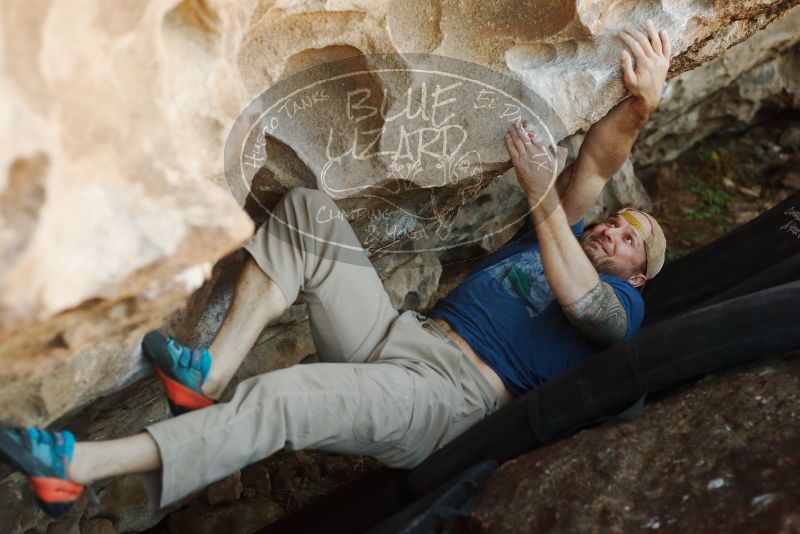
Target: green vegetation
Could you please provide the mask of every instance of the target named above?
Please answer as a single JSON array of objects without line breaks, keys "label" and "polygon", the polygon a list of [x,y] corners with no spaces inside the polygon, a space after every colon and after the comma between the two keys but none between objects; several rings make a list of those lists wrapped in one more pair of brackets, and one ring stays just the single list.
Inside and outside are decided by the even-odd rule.
[{"label": "green vegetation", "polygon": [[726,209],[731,199],[731,193],[720,187],[713,187],[706,182],[692,176],[690,180],[689,190],[697,196],[700,203],[687,209],[686,215],[689,220],[698,221],[705,220],[721,213]]},{"label": "green vegetation", "polygon": [[664,227],[668,243],[667,260],[671,261],[728,233],[745,221],[785,198],[791,191],[781,181],[800,161],[800,155],[793,147],[782,147],[780,137],[787,128],[798,123],[798,116],[790,118],[780,118],[743,129],[732,129],[704,140],[688,150],[672,163],[660,165],[649,170],[658,194],[654,198],[656,205],[655,213]]},{"label": "green vegetation", "polygon": [[683,256],[688,252],[676,250],[671,247],[668,244],[666,248],[665,261],[670,262],[678,259]]}]

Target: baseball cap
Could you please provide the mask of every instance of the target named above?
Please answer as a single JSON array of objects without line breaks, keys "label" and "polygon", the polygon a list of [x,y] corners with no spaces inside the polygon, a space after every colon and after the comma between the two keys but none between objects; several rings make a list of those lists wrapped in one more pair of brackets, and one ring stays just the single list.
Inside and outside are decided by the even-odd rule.
[{"label": "baseball cap", "polygon": [[[663,231],[659,223],[650,215],[640,210],[633,208],[624,208],[616,213],[633,226],[642,239],[645,247],[646,257],[646,264],[645,275],[647,279],[651,279],[656,276],[663,266],[665,261],[666,239]],[[635,212],[641,214],[650,223],[649,228],[642,224],[631,212]]]}]

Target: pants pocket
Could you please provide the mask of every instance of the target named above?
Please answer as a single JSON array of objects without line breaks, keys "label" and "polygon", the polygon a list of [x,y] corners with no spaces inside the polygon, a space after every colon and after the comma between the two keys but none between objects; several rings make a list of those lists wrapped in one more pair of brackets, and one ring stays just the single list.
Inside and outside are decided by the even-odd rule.
[{"label": "pants pocket", "polygon": [[356,440],[366,444],[378,444],[391,445],[402,441],[409,430],[414,409],[415,393],[414,379],[406,370],[394,365],[378,362],[365,365],[363,369],[357,369],[360,401],[353,420],[353,435]]},{"label": "pants pocket", "polygon": [[437,376],[426,376],[414,375],[415,387],[415,395],[413,411],[411,415],[408,432],[378,459],[390,467],[409,468],[416,466],[424,460],[433,452],[440,447],[443,438],[450,430],[453,414],[453,406],[451,393],[441,378]]},{"label": "pants pocket", "polygon": [[[448,431],[441,443],[440,447],[450,442],[486,416],[485,409],[481,406],[471,404],[468,406],[464,406],[455,413],[453,417]],[[468,404],[466,402],[462,404]]]}]

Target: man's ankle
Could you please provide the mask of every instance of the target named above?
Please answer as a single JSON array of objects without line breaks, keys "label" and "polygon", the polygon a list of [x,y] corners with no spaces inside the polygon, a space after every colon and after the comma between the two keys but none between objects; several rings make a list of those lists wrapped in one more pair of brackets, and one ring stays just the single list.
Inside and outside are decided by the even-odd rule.
[{"label": "man's ankle", "polygon": [[203,394],[207,397],[214,400],[218,400],[225,388],[225,384],[221,382],[210,373],[206,378],[205,382],[201,386],[201,390]]},{"label": "man's ankle", "polygon": [[80,443],[76,443],[72,459],[66,467],[66,474],[71,481],[76,483],[85,485],[93,483],[94,480],[91,476],[91,459],[85,454],[84,454]]}]

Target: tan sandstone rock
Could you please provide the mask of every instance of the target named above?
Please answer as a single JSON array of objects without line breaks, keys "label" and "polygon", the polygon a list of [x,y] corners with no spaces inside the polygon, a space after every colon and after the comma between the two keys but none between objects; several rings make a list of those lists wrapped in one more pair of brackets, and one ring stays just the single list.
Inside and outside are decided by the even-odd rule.
[{"label": "tan sandstone rock", "polygon": [[[750,0],[711,3],[683,0],[642,5],[604,1],[520,5],[509,0],[455,3],[424,1],[410,10],[406,2],[238,2],[155,0],[124,8],[105,3],[32,3],[19,0],[5,3],[0,14],[0,41],[5,52],[0,79],[2,138],[0,153],[0,251],[0,381],[6,422],[45,422],[139,375],[136,338],[182,304],[208,275],[210,265],[244,241],[253,228],[224,190],[223,145],[231,124],[247,102],[269,86],[306,68],[331,60],[385,52],[440,54],[501,70],[532,87],[559,117],[566,135],[595,121],[624,95],[616,59],[621,46],[615,35],[623,23],[641,25],[649,16],[675,40],[675,73],[707,60],[759,28],[795,2]],[[341,119],[341,111],[299,115],[292,131],[312,135],[289,146],[286,161],[299,158],[318,180],[317,137],[320,121]],[[498,140],[506,120],[474,125],[466,115],[457,121],[475,132],[473,142],[487,144],[486,164],[505,158]],[[398,92],[377,77],[374,88]],[[391,60],[398,64],[416,61],[407,55]],[[369,66],[371,59],[355,59],[349,64]],[[285,190],[286,184],[272,183],[272,191]],[[389,109],[403,105],[396,98]]]}]

